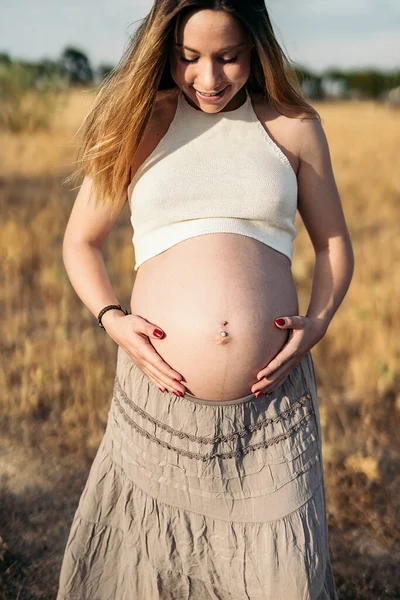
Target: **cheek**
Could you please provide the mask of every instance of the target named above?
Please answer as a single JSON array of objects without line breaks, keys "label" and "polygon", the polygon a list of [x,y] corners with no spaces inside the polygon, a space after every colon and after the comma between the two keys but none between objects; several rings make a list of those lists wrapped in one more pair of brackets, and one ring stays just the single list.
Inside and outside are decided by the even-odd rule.
[{"label": "cheek", "polygon": [[227,76],[230,80],[235,81],[235,80],[239,81],[243,79],[247,79],[250,73],[250,63],[244,62],[239,63],[229,66],[229,68],[225,70]]},{"label": "cheek", "polygon": [[225,81],[229,81],[233,84],[242,85],[246,82],[250,75],[250,64],[246,61],[242,61],[230,65],[226,65],[223,71],[224,75],[223,78]]},{"label": "cheek", "polygon": [[188,69],[185,64],[179,61],[171,61],[171,74],[174,80],[177,81],[184,81],[190,77],[190,69]]},{"label": "cheek", "polygon": [[250,74],[251,70],[251,59],[250,57],[242,58],[237,64],[236,66],[241,76],[246,76],[247,78]]}]

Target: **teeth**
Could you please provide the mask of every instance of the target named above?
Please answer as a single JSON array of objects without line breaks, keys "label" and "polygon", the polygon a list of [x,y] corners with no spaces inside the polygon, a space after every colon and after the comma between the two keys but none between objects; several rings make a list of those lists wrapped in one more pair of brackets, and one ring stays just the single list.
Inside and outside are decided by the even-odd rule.
[{"label": "teeth", "polygon": [[210,97],[220,95],[221,92],[214,94],[207,94],[200,92],[201,94],[202,95]]}]

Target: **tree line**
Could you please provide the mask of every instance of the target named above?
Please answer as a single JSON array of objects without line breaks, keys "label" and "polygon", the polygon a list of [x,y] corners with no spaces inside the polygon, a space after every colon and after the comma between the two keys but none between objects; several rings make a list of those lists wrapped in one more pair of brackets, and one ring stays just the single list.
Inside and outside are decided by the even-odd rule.
[{"label": "tree line", "polygon": [[[45,59],[34,62],[15,60],[7,53],[0,53],[0,130],[5,129],[9,131],[31,131],[50,127],[52,117],[55,107],[67,101],[66,91],[74,87],[97,87],[113,68],[113,65],[100,64],[95,70],[86,54],[77,48],[68,45],[57,60]],[[382,71],[375,69],[348,69],[330,68],[319,74],[292,63],[290,67],[296,75],[305,98],[321,100],[332,98],[356,98],[382,100],[393,106],[400,106],[400,69],[389,71]]]},{"label": "tree line", "polygon": [[[394,88],[400,86],[400,68],[396,70],[386,71],[371,68],[367,69],[351,69],[329,68],[319,74],[295,65],[291,65],[306,95],[315,98],[322,98],[334,95],[344,97],[354,96],[377,99],[385,93]],[[56,77],[63,78],[68,86],[77,86],[97,84],[101,82],[114,67],[110,64],[100,64],[95,70],[87,55],[78,48],[68,46],[62,52],[58,60],[45,59],[37,62],[18,61],[19,66],[31,71],[33,81],[39,82],[47,78]],[[7,53],[1,53],[0,58],[0,68],[15,63]]]},{"label": "tree line", "polygon": [[[309,70],[293,64],[292,68],[296,74],[304,92],[309,97],[321,99],[325,97],[335,95],[339,97],[360,97],[377,99],[390,90],[400,86],[400,68],[396,70],[386,71],[371,68],[365,69],[351,69],[329,68],[318,74]],[[19,66],[31,72],[33,82],[39,83],[52,77],[62,78],[67,86],[76,86],[99,84],[114,67],[110,64],[100,64],[95,70],[86,54],[78,48],[69,46],[62,51],[58,60],[45,59],[37,62],[14,61],[7,53],[0,54],[0,69],[18,62]]]}]

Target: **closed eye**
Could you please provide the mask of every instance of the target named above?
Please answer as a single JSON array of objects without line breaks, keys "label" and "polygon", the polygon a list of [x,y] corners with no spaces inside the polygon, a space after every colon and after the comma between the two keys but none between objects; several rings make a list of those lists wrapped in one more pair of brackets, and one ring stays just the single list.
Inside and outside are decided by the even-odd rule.
[{"label": "closed eye", "polygon": [[[223,64],[233,63],[237,61],[238,57],[239,56],[237,56],[229,60],[220,59]],[[198,59],[198,58],[191,60],[186,59],[183,57],[181,57],[181,61],[187,63],[195,63]]]}]

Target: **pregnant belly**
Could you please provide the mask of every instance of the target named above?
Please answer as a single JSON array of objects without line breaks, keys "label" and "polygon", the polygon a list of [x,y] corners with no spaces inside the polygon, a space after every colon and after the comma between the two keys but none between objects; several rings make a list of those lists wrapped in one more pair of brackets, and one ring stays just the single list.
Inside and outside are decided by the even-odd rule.
[{"label": "pregnant belly", "polygon": [[285,256],[255,239],[236,234],[218,233],[194,237],[179,243],[142,264],[138,271],[132,293],[131,308],[133,314],[137,314],[162,328],[166,335],[162,340],[151,339],[152,345],[166,363],[181,374],[187,391],[198,398],[219,402],[232,400],[251,394],[251,387],[256,383],[258,371],[269,363],[286,342],[289,330],[281,330],[274,325],[274,319],[280,316],[298,314],[298,302],[289,259]]}]

